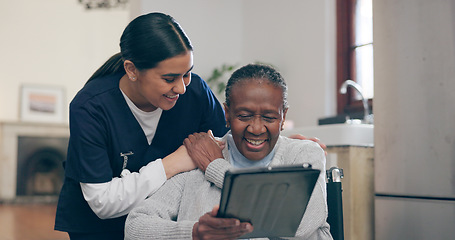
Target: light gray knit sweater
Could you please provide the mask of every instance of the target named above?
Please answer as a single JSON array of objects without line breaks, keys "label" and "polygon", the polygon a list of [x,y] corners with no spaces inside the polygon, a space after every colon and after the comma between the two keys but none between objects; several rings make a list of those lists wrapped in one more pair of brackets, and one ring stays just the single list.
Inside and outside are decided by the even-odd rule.
[{"label": "light gray knit sweater", "polygon": [[[218,159],[212,162],[208,167],[205,174],[198,169],[188,172],[179,174],[170,179],[158,190],[142,204],[131,211],[127,218],[125,228],[125,239],[130,240],[153,239],[192,239],[192,227],[202,215],[212,210],[215,205],[219,204],[224,175],[225,171],[231,167],[229,163],[227,147],[223,151],[224,159]],[[332,239],[329,230],[329,226],[326,221],[327,215],[325,169],[325,157],[324,152],[317,143],[311,141],[291,139],[281,136],[277,142],[276,152],[270,165],[273,166],[295,164],[309,163],[316,169],[320,169],[321,173],[315,187],[308,206],[296,234],[297,239]]]}]

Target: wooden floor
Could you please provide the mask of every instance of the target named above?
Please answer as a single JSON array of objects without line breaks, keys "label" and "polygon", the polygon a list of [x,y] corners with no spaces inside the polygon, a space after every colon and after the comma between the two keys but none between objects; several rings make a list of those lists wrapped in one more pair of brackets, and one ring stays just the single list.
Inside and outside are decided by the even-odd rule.
[{"label": "wooden floor", "polygon": [[0,239],[5,240],[65,240],[70,239],[66,233],[53,230],[55,217],[56,205],[54,204],[0,204]]}]

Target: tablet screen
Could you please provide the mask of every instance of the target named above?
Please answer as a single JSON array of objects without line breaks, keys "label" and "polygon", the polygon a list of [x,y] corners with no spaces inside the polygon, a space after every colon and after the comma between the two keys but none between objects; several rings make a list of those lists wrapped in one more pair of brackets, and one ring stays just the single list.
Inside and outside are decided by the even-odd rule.
[{"label": "tablet screen", "polygon": [[220,203],[220,208],[217,217],[234,218],[252,223],[254,229],[252,233],[242,236],[242,238],[265,237],[294,237],[307,206],[320,172],[319,170],[313,169],[301,165],[297,166],[285,166],[260,168],[236,169],[226,172]]}]

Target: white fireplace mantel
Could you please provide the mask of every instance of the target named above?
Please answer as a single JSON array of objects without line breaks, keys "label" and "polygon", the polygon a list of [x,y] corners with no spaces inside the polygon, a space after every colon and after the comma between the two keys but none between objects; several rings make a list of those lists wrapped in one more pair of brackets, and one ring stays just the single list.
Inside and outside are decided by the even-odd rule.
[{"label": "white fireplace mantel", "polygon": [[48,137],[69,137],[69,128],[67,124],[51,124],[39,123],[17,122],[0,122],[0,200],[13,200],[16,196],[17,163],[18,148],[17,150],[19,136]]}]

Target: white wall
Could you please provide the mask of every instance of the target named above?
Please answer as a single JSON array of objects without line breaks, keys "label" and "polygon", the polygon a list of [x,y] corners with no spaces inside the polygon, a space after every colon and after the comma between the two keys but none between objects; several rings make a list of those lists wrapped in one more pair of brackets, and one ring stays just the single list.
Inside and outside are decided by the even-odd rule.
[{"label": "white wall", "polygon": [[59,86],[64,88],[66,95],[65,102],[65,121],[67,121],[68,104],[76,93],[80,89],[91,74],[109,57],[120,50],[118,46],[121,33],[129,20],[129,9],[109,11],[100,10],[86,11],[84,7],[74,0],[18,0],[14,1],[0,1],[0,30],[1,34],[0,43],[1,48],[0,67],[0,121],[19,121],[20,87],[24,84],[51,86]]},{"label": "white wall", "polygon": [[17,121],[19,117],[19,92],[21,84],[37,84],[63,86],[66,91],[66,106],[92,73],[110,56],[119,50],[118,43],[122,31],[129,21],[140,14],[156,11],[168,13],[177,19],[189,36],[194,46],[195,66],[194,72],[207,79],[213,69],[225,63],[241,65],[255,61],[270,63],[279,68],[289,84],[289,100],[291,107],[286,120],[293,120],[296,126],[317,125],[317,118],[335,115],[335,0],[232,0],[228,1],[214,0],[131,0],[130,9],[108,11],[102,10],[86,11],[76,0],[16,0],[18,1],[0,1],[0,23],[2,55],[0,59],[0,121]]},{"label": "white wall", "polygon": [[252,62],[257,61],[273,64],[281,71],[289,85],[289,102],[291,107],[286,120],[293,120],[296,126],[306,126],[317,125],[317,118],[335,115],[336,110],[335,95],[335,0],[239,0],[225,1],[203,0],[190,1],[182,0],[141,0],[139,6],[134,7],[134,15],[156,11],[164,12],[173,16],[182,26],[191,39],[195,49],[195,67],[194,72],[205,78],[210,75],[212,69],[225,63],[241,65]]},{"label": "white wall", "polygon": [[242,58],[245,63],[256,61],[271,63],[281,71],[288,84],[290,109],[287,116],[287,120],[293,120],[296,126],[306,126],[317,125],[317,118],[336,115],[335,88],[335,10],[334,1],[330,0],[249,0],[243,1],[245,14],[243,25],[244,36]]},{"label": "white wall", "polygon": [[243,39],[241,26],[243,21],[243,12],[241,0],[224,1],[200,0],[194,0],[190,1],[182,0],[151,0],[153,1],[141,0],[140,13],[135,15],[153,12],[162,12],[170,15],[174,17],[184,30],[192,42],[194,50],[194,72],[204,77],[208,76],[214,67],[217,67],[223,63],[236,63],[241,60],[242,46]]}]

